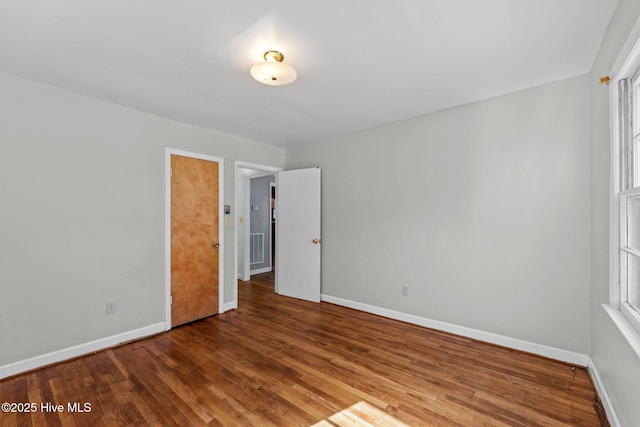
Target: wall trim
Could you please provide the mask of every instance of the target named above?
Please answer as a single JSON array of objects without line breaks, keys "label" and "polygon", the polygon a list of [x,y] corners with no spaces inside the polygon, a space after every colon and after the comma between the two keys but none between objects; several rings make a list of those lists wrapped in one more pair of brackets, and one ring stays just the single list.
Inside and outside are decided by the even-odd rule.
[{"label": "wall trim", "polygon": [[584,367],[588,366],[589,359],[588,355],[569,351],[496,334],[466,327],[387,309],[327,295],[322,294],[321,300],[327,302],[393,319],[466,337],[534,354],[572,364]]},{"label": "wall trim", "polygon": [[165,331],[165,322],[160,322],[148,326],[81,344],[70,347],[9,364],[0,366],[0,379],[5,378],[63,361],[119,345],[132,340],[143,338],[160,333]]},{"label": "wall trim", "polygon": [[257,269],[253,270],[255,269],[250,270],[250,274],[253,275],[255,275],[270,272],[272,271],[272,267],[268,266],[270,267],[265,267]]},{"label": "wall trim", "polygon": [[607,394],[606,388],[596,368],[594,361],[589,357],[589,362],[587,367],[597,392],[604,408],[607,419],[611,425],[611,427],[622,427],[622,425],[613,406],[608,393]]},{"label": "wall trim", "polygon": [[223,309],[224,311],[218,314],[221,314],[228,311],[237,309],[237,305],[233,301],[225,303],[224,302]]}]

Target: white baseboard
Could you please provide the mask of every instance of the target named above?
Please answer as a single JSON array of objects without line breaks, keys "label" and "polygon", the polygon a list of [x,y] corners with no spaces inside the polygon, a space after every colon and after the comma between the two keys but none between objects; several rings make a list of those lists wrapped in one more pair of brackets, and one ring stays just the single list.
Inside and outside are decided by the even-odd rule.
[{"label": "white baseboard", "polygon": [[605,411],[607,419],[612,427],[620,427],[622,426],[613,407],[612,403],[604,385],[593,361],[591,358],[589,358],[588,369],[592,379],[597,392],[599,396]]},{"label": "white baseboard", "polygon": [[250,274],[253,275],[269,272],[270,272],[272,271],[272,267],[266,267],[262,268],[253,270],[250,271]]},{"label": "white baseboard", "polygon": [[237,305],[232,301],[233,302],[224,303],[223,306],[223,313],[228,311],[233,310],[237,308]]},{"label": "white baseboard", "polygon": [[324,301],[381,316],[410,323],[429,328],[435,329],[470,338],[538,355],[576,365],[587,367],[589,360],[588,355],[537,344],[522,340],[461,326],[382,308],[331,296],[322,294],[321,299]]},{"label": "white baseboard", "polygon": [[165,331],[165,323],[162,322],[119,334],[85,343],[49,353],[37,356],[24,360],[0,366],[0,379],[5,378],[52,364],[115,346],[125,342],[160,333]]}]

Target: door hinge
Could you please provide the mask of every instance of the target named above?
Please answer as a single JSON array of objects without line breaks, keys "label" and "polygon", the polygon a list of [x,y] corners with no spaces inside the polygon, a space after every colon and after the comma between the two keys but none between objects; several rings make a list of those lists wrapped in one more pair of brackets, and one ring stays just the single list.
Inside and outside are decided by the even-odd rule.
[{"label": "door hinge", "polygon": [[172,168],[170,168],[170,177],[172,177]]},{"label": "door hinge", "polygon": [[171,306],[173,302],[172,298],[172,295],[170,295],[170,304]]}]

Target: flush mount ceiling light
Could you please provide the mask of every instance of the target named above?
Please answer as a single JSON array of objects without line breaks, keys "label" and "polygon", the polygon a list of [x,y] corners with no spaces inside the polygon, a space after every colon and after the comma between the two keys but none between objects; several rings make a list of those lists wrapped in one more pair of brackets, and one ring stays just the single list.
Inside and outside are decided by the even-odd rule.
[{"label": "flush mount ceiling light", "polygon": [[272,86],[280,86],[292,83],[297,78],[297,73],[295,69],[287,64],[282,62],[284,58],[283,54],[277,51],[266,51],[263,56],[265,61],[254,64],[250,71],[251,74],[254,79],[261,83]]}]

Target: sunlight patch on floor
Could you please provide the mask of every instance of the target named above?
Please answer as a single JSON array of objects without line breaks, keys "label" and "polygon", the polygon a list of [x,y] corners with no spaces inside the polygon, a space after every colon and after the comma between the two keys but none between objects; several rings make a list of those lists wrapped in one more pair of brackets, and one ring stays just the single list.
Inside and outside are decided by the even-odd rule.
[{"label": "sunlight patch on floor", "polygon": [[364,401],[360,401],[352,406],[332,415],[327,419],[314,424],[312,427],[338,427],[349,426],[402,427],[409,427],[408,425],[398,420],[389,414],[370,404]]}]

